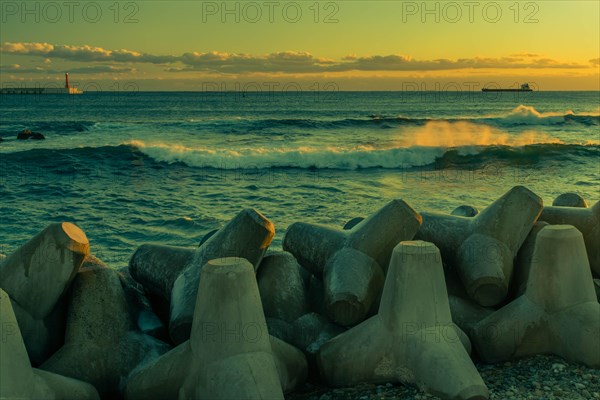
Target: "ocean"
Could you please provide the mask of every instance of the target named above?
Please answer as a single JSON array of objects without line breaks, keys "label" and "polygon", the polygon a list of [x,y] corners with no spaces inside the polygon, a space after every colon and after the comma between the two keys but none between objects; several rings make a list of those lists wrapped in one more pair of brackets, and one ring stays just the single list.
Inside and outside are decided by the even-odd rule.
[{"label": "ocean", "polygon": [[[98,93],[90,92],[77,96],[45,95],[0,95],[0,216],[0,253],[8,254],[52,222],[71,221],[86,231],[94,253],[114,268],[125,266],[136,247],[147,242],[196,247],[205,233],[224,224],[243,208],[254,207],[275,223],[276,233],[271,249],[280,249],[285,227],[298,220],[342,227],[347,220],[372,213],[393,198],[402,198],[417,210],[449,212],[462,203],[482,208],[516,185],[525,185],[549,203],[562,192],[578,192],[591,204],[600,198],[600,92],[538,92],[520,93],[430,92],[147,92]],[[25,128],[45,134],[46,141],[16,141],[16,134]]]}]

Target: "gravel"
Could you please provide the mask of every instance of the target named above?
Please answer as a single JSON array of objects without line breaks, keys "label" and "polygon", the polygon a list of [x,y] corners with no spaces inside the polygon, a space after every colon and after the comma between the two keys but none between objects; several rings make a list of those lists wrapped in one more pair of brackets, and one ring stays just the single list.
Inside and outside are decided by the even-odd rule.
[{"label": "gravel", "polygon": [[[477,367],[490,392],[490,399],[501,400],[591,400],[600,399],[600,371],[568,362],[560,358],[553,356],[538,355],[533,357],[497,364],[478,364]],[[286,396],[286,400],[357,400],[418,399],[438,399],[437,397],[419,391],[415,388],[396,384],[388,383],[379,385],[365,384],[342,388],[332,388],[307,384],[303,389]]]}]

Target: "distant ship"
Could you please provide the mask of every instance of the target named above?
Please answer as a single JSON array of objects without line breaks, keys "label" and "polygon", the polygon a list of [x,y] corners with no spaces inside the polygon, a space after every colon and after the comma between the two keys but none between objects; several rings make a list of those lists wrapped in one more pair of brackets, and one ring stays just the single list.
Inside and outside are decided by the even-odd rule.
[{"label": "distant ship", "polygon": [[520,88],[516,89],[504,88],[506,89],[500,88],[482,88],[483,93],[484,92],[530,92],[534,90],[529,87],[528,83],[525,83],[520,86]]},{"label": "distant ship", "polygon": [[69,95],[82,94],[84,92],[76,88],[70,86],[68,72],[65,75],[65,88],[49,87],[6,87],[0,89],[0,94],[67,94]]}]

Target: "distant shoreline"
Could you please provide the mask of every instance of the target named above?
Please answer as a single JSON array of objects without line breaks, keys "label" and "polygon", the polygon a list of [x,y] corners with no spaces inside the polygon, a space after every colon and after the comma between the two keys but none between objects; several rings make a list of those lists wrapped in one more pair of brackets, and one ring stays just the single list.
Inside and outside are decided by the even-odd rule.
[{"label": "distant shoreline", "polygon": [[[104,93],[108,94],[121,93],[207,93],[260,93],[271,94],[275,93],[288,94],[303,94],[325,93],[329,94],[338,93],[488,93],[480,90],[462,91],[447,90],[443,91],[437,90],[425,90],[421,91],[409,90],[341,90],[337,91],[319,90],[286,91],[278,90],[266,90],[262,91],[254,90],[225,90],[221,91],[209,90],[204,91],[202,90],[141,90],[102,91],[86,90],[85,94],[94,93]],[[530,92],[516,90],[512,91],[490,91],[490,93],[537,93],[541,92],[546,93],[568,93],[595,92],[600,93],[600,90],[537,90]],[[57,93],[31,93],[34,94],[59,94]],[[34,88],[22,88],[14,88],[20,90]],[[10,93],[0,92],[0,94],[14,94]]]}]

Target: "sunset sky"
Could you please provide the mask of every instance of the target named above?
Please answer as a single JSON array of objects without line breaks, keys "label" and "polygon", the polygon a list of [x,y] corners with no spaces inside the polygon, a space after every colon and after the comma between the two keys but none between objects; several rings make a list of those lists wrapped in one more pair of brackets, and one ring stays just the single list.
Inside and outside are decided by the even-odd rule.
[{"label": "sunset sky", "polygon": [[450,84],[465,87],[495,83],[505,86],[527,81],[543,90],[600,90],[600,1],[428,2],[425,10],[422,2],[381,1],[297,2],[226,2],[155,1],[121,2],[117,10],[113,2],[80,2],[70,10],[62,1],[47,6],[42,2],[2,2],[0,32],[1,44],[1,85],[62,83],[64,70],[70,72],[72,80],[84,87],[93,83],[104,89],[112,82],[133,82],[142,90],[201,90],[214,81],[233,91],[236,83],[281,83],[298,82],[305,86],[334,82],[340,90],[401,90],[414,82],[431,90]]}]

